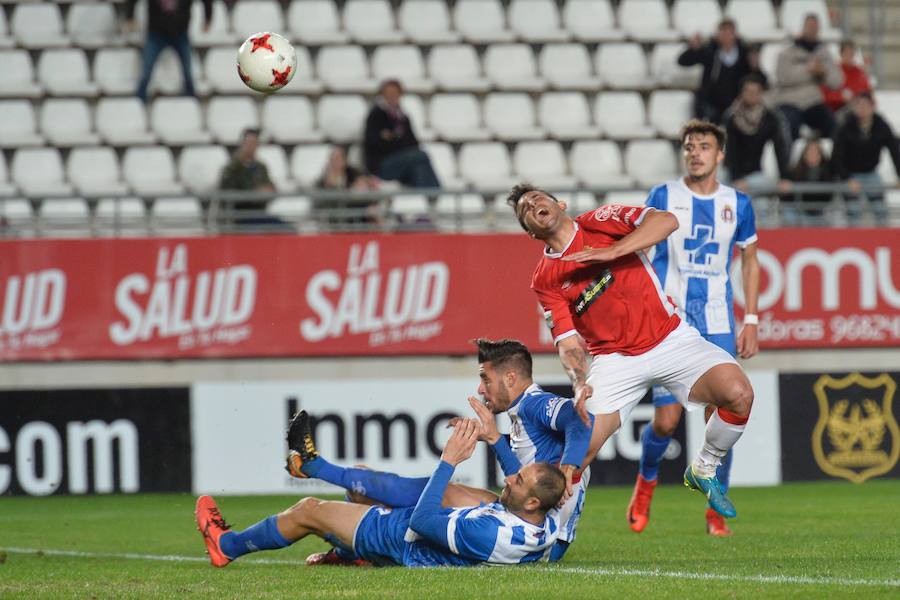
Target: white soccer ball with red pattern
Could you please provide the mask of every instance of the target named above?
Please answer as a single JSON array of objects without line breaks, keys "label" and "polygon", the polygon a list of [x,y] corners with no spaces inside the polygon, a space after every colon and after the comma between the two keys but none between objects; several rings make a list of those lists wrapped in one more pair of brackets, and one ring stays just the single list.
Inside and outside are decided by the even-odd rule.
[{"label": "white soccer ball with red pattern", "polygon": [[275,33],[267,32],[260,32],[250,36],[239,48],[237,66],[239,76],[246,85],[256,91],[266,93],[273,92],[287,85],[296,73],[297,65],[297,57],[293,46],[283,37]]}]

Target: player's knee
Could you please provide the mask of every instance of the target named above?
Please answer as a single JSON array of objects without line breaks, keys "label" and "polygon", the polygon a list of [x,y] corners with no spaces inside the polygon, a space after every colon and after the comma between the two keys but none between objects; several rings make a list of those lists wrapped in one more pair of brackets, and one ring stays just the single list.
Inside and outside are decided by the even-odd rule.
[{"label": "player's knee", "polygon": [[322,501],[313,497],[307,497],[302,499],[282,514],[294,525],[302,526],[306,523],[311,515]]},{"label": "player's knee", "polygon": [[659,437],[671,437],[674,433],[677,427],[678,419],[671,418],[667,415],[659,415],[654,417],[652,424],[653,432]]},{"label": "player's knee", "polygon": [[728,402],[728,409],[736,414],[743,416],[749,415],[753,403],[754,393],[751,384],[745,379],[739,379],[731,382],[728,392],[727,398]]}]

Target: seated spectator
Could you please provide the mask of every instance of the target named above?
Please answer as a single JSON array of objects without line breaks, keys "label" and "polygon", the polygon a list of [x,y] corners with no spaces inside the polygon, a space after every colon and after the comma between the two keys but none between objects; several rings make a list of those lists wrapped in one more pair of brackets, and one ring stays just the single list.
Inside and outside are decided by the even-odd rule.
[{"label": "seated spectator", "polygon": [[403,93],[402,85],[396,80],[386,80],[381,85],[373,106],[366,120],[365,133],[365,160],[368,171],[383,180],[396,180],[406,186],[420,188],[439,188],[440,184],[427,154],[419,147],[419,143],[413,131],[409,117],[404,113],[400,105],[400,99]]},{"label": "seated spectator", "polygon": [[[256,154],[259,144],[259,129],[246,129],[242,134],[240,143],[230,163],[225,166],[220,177],[220,191],[241,191],[256,194],[274,194],[275,190],[266,166],[256,158]],[[281,220],[263,214],[268,201],[258,200],[241,200],[234,202],[227,202],[225,206],[226,213],[233,211],[238,216],[234,222],[249,225],[274,224],[284,225]]]},{"label": "seated spectator", "polygon": [[764,83],[757,75],[749,75],[742,81],[740,94],[725,114],[725,127],[727,134],[725,161],[733,186],[746,192],[748,186],[771,184],[770,178],[762,172],[761,160],[765,146],[770,141],[774,147],[780,176],[779,187],[786,187],[787,182],[789,155],[786,127],[779,113],[768,108],[763,101]]},{"label": "seated spectator", "polygon": [[840,69],[835,63],[826,45],[819,41],[819,18],[814,14],[810,14],[805,17],[801,35],[797,38],[778,55],[776,71],[778,84],[775,90],[775,104],[785,117],[790,127],[791,141],[798,138],[801,125],[805,124],[826,137],[830,137],[835,125],[835,120],[832,112],[824,103],[821,85],[834,89],[841,84],[843,76]]},{"label": "seated spectator", "polygon": [[761,61],[761,44],[756,43],[748,46],[747,57],[750,75],[756,76],[762,83],[764,89],[769,90],[769,79],[766,73],[762,70]]},{"label": "seated spectator", "polygon": [[[320,189],[332,191],[344,190],[364,192],[378,190],[381,182],[378,178],[364,173],[348,163],[345,147],[335,146],[332,150],[325,168],[315,185]],[[374,224],[380,222],[378,211],[378,202],[370,200],[358,201],[328,198],[315,201],[315,208],[317,213],[325,215],[325,220],[331,224],[344,223],[359,223]]]},{"label": "seated spectator", "polygon": [[[835,131],[832,157],[833,167],[838,177],[846,181],[851,191],[858,196],[848,201],[848,216],[853,220],[857,220],[862,211],[859,196],[863,186],[881,186],[882,182],[877,170],[882,150],[886,148],[890,154],[896,173],[900,176],[900,151],[897,139],[889,124],[875,110],[874,100],[869,92],[863,92],[855,97],[850,104],[850,110]],[[876,223],[883,223],[887,216],[883,196],[878,192],[867,191],[863,193],[874,209]]]},{"label": "seated spectator", "polygon": [[[814,138],[807,141],[796,164],[791,167],[790,178],[793,182],[806,183],[830,183],[834,181],[834,176],[830,162],[823,149],[818,139]],[[785,200],[790,203],[800,199],[801,205],[799,210],[794,206],[786,207],[786,221],[791,221],[793,216],[798,220],[803,220],[803,216],[820,219],[824,213],[824,208],[831,200],[833,195],[829,192],[817,192],[813,193],[804,193],[786,197]]]},{"label": "seated spectator", "polygon": [[688,48],[678,57],[678,64],[682,66],[704,65],[701,85],[695,94],[695,117],[718,124],[722,122],[723,114],[738,95],[740,81],[751,72],[746,44],[737,36],[735,23],[730,19],[724,19],[719,25],[715,36],[704,44],[700,34],[694,35],[688,43]]},{"label": "seated spectator", "polygon": [[855,96],[863,92],[871,92],[871,87],[869,77],[865,70],[855,62],[856,44],[850,40],[844,40],[840,46],[840,54],[841,60],[840,65],[844,78],[842,85],[835,89],[830,89],[826,86],[821,86],[826,105],[834,112],[839,111]]}]

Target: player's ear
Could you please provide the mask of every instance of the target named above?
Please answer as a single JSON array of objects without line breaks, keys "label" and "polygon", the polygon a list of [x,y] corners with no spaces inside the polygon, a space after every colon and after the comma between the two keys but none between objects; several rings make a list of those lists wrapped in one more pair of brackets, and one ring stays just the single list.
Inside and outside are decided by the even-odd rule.
[{"label": "player's ear", "polygon": [[540,499],[533,495],[530,495],[523,505],[524,509],[529,512],[533,512],[538,511],[541,505]]},{"label": "player's ear", "polygon": [[568,206],[568,204],[563,200],[558,200],[557,202],[560,207],[563,211],[567,210]]}]

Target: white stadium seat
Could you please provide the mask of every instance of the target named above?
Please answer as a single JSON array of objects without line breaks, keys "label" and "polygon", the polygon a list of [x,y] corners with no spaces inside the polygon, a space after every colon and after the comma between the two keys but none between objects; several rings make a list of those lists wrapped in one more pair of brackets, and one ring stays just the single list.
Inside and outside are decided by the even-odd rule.
[{"label": "white stadium seat", "polygon": [[543,188],[555,189],[570,188],[576,186],[576,178],[568,174],[567,161],[561,145],[555,141],[540,141],[538,142],[523,142],[517,145],[513,153],[513,163],[514,171],[520,179],[530,181]]},{"label": "white stadium seat", "polygon": [[34,224],[34,216],[30,201],[22,198],[9,198],[5,199],[0,199],[0,233],[0,237],[10,238],[23,237],[32,237],[35,235]]},{"label": "white stadium seat", "polygon": [[26,196],[37,198],[51,196],[72,195],[73,187],[65,181],[62,159],[58,150],[54,148],[41,148],[39,149],[20,149],[16,151],[11,164],[11,174],[14,182]]},{"label": "white stadium seat", "polygon": [[396,28],[392,10],[387,0],[346,0],[343,11],[343,20],[346,31],[358,42],[364,44],[383,44],[398,43],[405,40],[405,35]]},{"label": "white stadium seat", "polygon": [[619,5],[618,16],[620,26],[624,29],[629,38],[642,42],[673,41],[680,37],[680,33],[671,28],[669,21],[669,12],[664,0],[621,0]]},{"label": "white stadium seat", "polygon": [[353,92],[360,93],[373,93],[379,83],[370,77],[366,56],[362,46],[348,46],[330,46],[320,49],[316,59],[316,71],[327,89],[339,93]]},{"label": "white stadium seat", "polygon": [[120,34],[114,7],[111,3],[97,2],[79,3],[71,4],[66,20],[67,24],[67,30],[75,45],[85,48],[96,48],[123,44],[124,40]]},{"label": "white stadium seat", "polygon": [[788,45],[784,42],[770,42],[762,45],[760,56],[760,66],[764,73],[768,76],[768,80],[770,87],[778,82],[777,71],[778,56]]},{"label": "white stadium seat", "polygon": [[297,59],[297,67],[296,74],[288,86],[284,87],[282,93],[294,94],[317,95],[321,94],[324,89],[324,85],[320,80],[315,77],[313,65],[309,52],[305,46],[295,46],[295,51]]},{"label": "white stadium seat", "polygon": [[546,83],[537,73],[536,63],[531,47],[525,44],[495,44],[488,47],[483,58],[485,75],[501,90],[514,90],[537,91],[542,90],[546,87]]},{"label": "white stadium seat", "polygon": [[144,104],[134,96],[127,98],[101,98],[96,105],[96,117],[95,121],[97,130],[106,143],[116,146],[123,146],[155,143],[157,138],[148,128],[148,121]]},{"label": "white stadium seat", "polygon": [[411,225],[421,225],[426,226],[429,224],[430,208],[429,202],[426,196],[419,194],[402,194],[391,198],[390,207],[391,212],[400,217],[404,223]]},{"label": "white stadium seat", "polygon": [[302,225],[312,216],[312,202],[310,198],[305,196],[295,196],[291,197],[279,197],[272,200],[266,205],[266,212],[284,221],[296,223]]},{"label": "white stadium seat", "polygon": [[508,12],[510,28],[521,38],[529,42],[535,43],[558,42],[567,41],[571,36],[568,31],[560,27],[560,19],[556,3],[552,0],[512,0]]},{"label": "white stadium seat", "polygon": [[481,110],[478,102],[473,94],[435,94],[432,98],[429,106],[430,124],[440,138],[452,142],[487,140],[491,134],[483,127],[481,119]]},{"label": "white stadium seat", "polygon": [[175,197],[173,198],[159,198],[154,201],[151,210],[152,219],[151,224],[154,233],[158,235],[179,236],[195,236],[204,234],[203,213],[199,202],[196,198],[188,197]]},{"label": "white stadium seat", "polygon": [[507,189],[517,181],[512,174],[510,157],[506,145],[499,142],[474,142],[462,145],[459,155],[459,163],[460,173],[467,183],[482,189]]},{"label": "white stadium seat", "polygon": [[336,4],[333,0],[302,0],[291,3],[287,14],[290,31],[300,43],[316,46],[326,44],[346,44],[350,37],[340,28],[340,19],[337,11]]},{"label": "white stadium seat", "polygon": [[100,142],[99,136],[93,132],[91,110],[86,99],[64,98],[66,99],[48,99],[42,104],[40,120],[41,130],[49,142],[56,146],[92,145]]},{"label": "white stadium seat", "polygon": [[208,50],[204,60],[204,71],[207,75],[206,80],[215,92],[229,94],[246,94],[249,90],[237,75],[236,52],[235,48],[221,47],[216,47]]},{"label": "white stadium seat", "polygon": [[583,184],[587,186],[604,187],[624,187],[633,185],[633,179],[624,173],[620,149],[616,143],[606,140],[600,141],[578,141],[574,143],[570,152],[569,164],[572,174]]},{"label": "white stadium seat", "polygon": [[595,91],[601,87],[600,79],[593,74],[590,57],[584,44],[546,44],[540,52],[538,60],[540,67],[540,73],[550,87],[557,89],[570,89],[588,91]]},{"label": "white stadium seat", "polygon": [[830,15],[825,0],[784,0],[781,5],[780,12],[780,20],[781,28],[789,35],[798,35],[801,30],[805,16],[811,13],[819,16],[820,39],[827,41],[839,41],[842,37],[841,31],[831,25]]},{"label": "white stadium seat", "polygon": [[563,21],[565,28],[573,34],[577,40],[585,43],[615,41],[621,41],[626,37],[623,30],[616,27],[614,16],[609,0],[567,0],[563,9]]},{"label": "white stadium seat", "polygon": [[482,76],[480,61],[473,46],[466,44],[458,45],[440,45],[432,48],[427,61],[429,75],[441,90],[448,91],[475,92],[486,92],[491,86],[490,80]]},{"label": "white stadium seat", "polygon": [[653,48],[650,60],[650,66],[653,79],[658,86],[691,89],[699,87],[702,75],[702,65],[696,65],[689,67],[680,66],[677,61],[687,46],[682,43],[656,43]]},{"label": "white stadium seat", "polygon": [[458,0],[454,6],[453,17],[456,30],[460,32],[468,42],[478,44],[501,42],[512,42],[515,36],[506,26],[504,12],[499,0]]},{"label": "white stadium seat", "polygon": [[316,128],[313,106],[307,97],[282,96],[273,94],[264,99],[262,111],[262,125],[263,135],[267,138],[283,144],[289,144],[319,142],[325,138]]},{"label": "white stadium seat", "polygon": [[438,216],[442,229],[449,231],[476,232],[484,232],[492,216],[486,207],[484,199],[480,194],[470,193],[460,194],[441,194],[435,203],[435,211]]},{"label": "white stadium seat", "polygon": [[80,49],[53,49],[42,52],[37,64],[38,79],[49,94],[60,96],[95,96],[98,92],[98,86],[91,80],[88,62],[85,53]]},{"label": "white stadium seat", "polygon": [[738,34],[745,39],[753,41],[783,41],[787,35],[785,31],[777,26],[772,0],[729,0],[725,10],[725,15],[736,22]]},{"label": "white stadium seat", "polygon": [[184,189],[180,183],[176,182],[174,158],[170,149],[162,146],[150,146],[146,147],[131,147],[125,151],[122,164],[123,176],[136,194],[145,196],[176,194],[183,193]]},{"label": "white stadium seat", "polygon": [[674,28],[685,38],[689,38],[698,33],[706,37],[713,35],[722,17],[721,8],[717,0],[676,0],[672,10],[672,19]]},{"label": "white stadium seat", "polygon": [[40,203],[39,211],[42,235],[49,237],[72,237],[77,238],[88,237],[92,236],[90,214],[88,206],[85,200],[81,198],[59,198],[45,200]]},{"label": "white stadium seat", "polygon": [[898,184],[898,174],[895,168],[888,149],[883,147],[880,157],[877,172],[880,176],[884,185],[894,187]]},{"label": "white stadium seat", "polygon": [[[156,93],[168,95],[182,95],[185,89],[180,61],[175,52],[168,50],[161,54],[154,68],[148,89],[151,94]],[[203,77],[204,69],[197,53],[193,52],[191,57],[192,69],[192,77],[197,92],[203,95],[207,92],[208,85]],[[232,52],[231,73],[245,92],[247,90],[236,75],[236,63],[233,50]]]},{"label": "white stadium seat", "polygon": [[649,76],[646,57],[640,45],[636,43],[608,43],[600,45],[596,54],[596,71],[607,86],[618,89],[644,89],[652,86]]},{"label": "white stadium seat", "polygon": [[256,102],[248,96],[240,97],[215,97],[210,100],[207,106],[207,117],[206,122],[210,131],[217,142],[229,145],[233,145],[238,143],[244,130],[250,128],[259,129],[259,119]]},{"label": "white stadium seat", "polygon": [[588,102],[583,94],[576,92],[548,92],[541,95],[538,106],[539,121],[541,126],[549,132],[551,137],[562,140],[596,138],[601,135],[600,129],[592,124]]},{"label": "white stadium seat", "polygon": [[139,198],[128,197],[124,198],[103,198],[98,201],[95,213],[95,228],[98,235],[105,236],[143,236],[147,234],[146,210],[144,203]]},{"label": "white stadium seat", "polygon": [[181,152],[178,159],[178,171],[179,179],[192,194],[207,194],[218,189],[223,170],[229,161],[229,155],[222,145],[206,145],[186,146]]},{"label": "white stadium seat", "polygon": [[406,91],[416,93],[432,93],[435,88],[435,83],[425,76],[425,65],[421,53],[417,47],[412,45],[387,45],[377,47],[372,56],[372,69],[373,77],[378,81],[383,81],[387,79],[396,79],[400,81]]},{"label": "white stadium seat", "polygon": [[137,50],[133,48],[100,48],[96,53],[93,64],[94,80],[104,95],[135,94],[140,74],[140,56]]},{"label": "white stadium seat", "polygon": [[653,128],[648,125],[643,98],[636,92],[605,92],[597,95],[594,106],[594,113],[595,121],[608,137],[619,140],[624,140],[636,138],[649,138],[654,136]]},{"label": "white stadium seat", "polygon": [[296,145],[291,157],[291,173],[293,178],[301,187],[312,187],[323,173],[328,161],[331,150],[330,145],[320,144]]},{"label": "white stadium seat", "polygon": [[10,34],[5,12],[0,9],[0,48],[9,48],[15,46],[15,40]]},{"label": "white stadium seat", "polygon": [[65,46],[69,45],[70,39],[63,33],[63,22],[59,5],[52,3],[44,2],[33,4],[18,4],[14,9],[11,20],[11,28],[13,35],[20,46],[30,49]]},{"label": "white stadium seat", "polygon": [[641,206],[646,203],[647,195],[646,190],[636,189],[630,190],[620,190],[608,192],[603,199],[603,204],[615,204],[629,206]]},{"label": "white stadium seat", "polygon": [[398,19],[401,30],[415,43],[428,45],[458,42],[461,36],[451,28],[450,17],[446,2],[442,0],[405,0],[401,5],[398,11]]},{"label": "white stadium seat", "polygon": [[159,98],[153,102],[150,112],[150,121],[154,131],[165,144],[177,146],[192,144],[201,144],[210,142],[212,138],[208,131],[204,127],[201,108],[198,99],[191,97],[178,97],[176,98]]},{"label": "white stadium seat", "polygon": [[666,140],[637,140],[629,143],[625,153],[625,165],[627,173],[635,178],[639,186],[650,187],[677,177],[678,169],[675,151],[671,143]]},{"label": "white stadium seat", "polygon": [[235,3],[232,10],[232,29],[238,40],[242,41],[255,33],[264,32],[283,32],[285,28],[281,6],[277,0],[242,0]]},{"label": "white stadium seat", "polygon": [[554,194],[558,201],[566,201],[567,207],[567,212],[573,216],[577,216],[589,211],[594,210],[598,207],[597,199],[595,195],[589,192],[567,193],[563,192]]},{"label": "white stadium seat", "polygon": [[450,144],[439,142],[432,142],[424,145],[424,148],[429,157],[443,189],[460,189],[464,187],[465,183],[459,175],[456,157]]},{"label": "white stadium seat", "polygon": [[116,196],[128,193],[128,187],[122,180],[117,157],[114,150],[108,147],[96,148],[75,148],[70,152],[67,163],[67,173],[68,181],[74,186],[77,193],[88,198],[95,198],[103,196]]},{"label": "white stadium seat", "polygon": [[498,138],[509,141],[542,139],[546,137],[546,133],[541,127],[537,126],[534,105],[529,95],[522,93],[490,93],[484,101],[484,119],[486,127]]},{"label": "white stadium seat", "polygon": [[3,66],[4,75],[0,80],[0,97],[29,97],[33,98],[41,96],[43,92],[42,87],[35,82],[34,68],[29,53],[24,50],[2,50],[0,54],[0,62]]},{"label": "white stadium seat", "polygon": [[202,2],[192,2],[192,8],[189,35],[192,46],[202,48],[220,45],[229,45],[235,42],[238,37],[230,30],[230,20],[227,9],[223,0],[213,0],[213,6],[212,19],[208,30],[204,31],[205,19],[205,10]]},{"label": "white stadium seat", "polygon": [[694,97],[692,93],[684,90],[658,90],[651,93],[648,109],[648,115],[650,123],[656,130],[660,136],[672,139],[677,139],[683,124],[693,116],[694,102]]},{"label": "white stadium seat", "polygon": [[400,102],[402,110],[406,113],[411,122],[411,126],[414,133],[419,141],[431,141],[435,139],[436,135],[433,129],[430,128],[427,116],[427,111],[424,102],[421,97],[413,94],[404,94],[401,98]]},{"label": "white stadium seat", "polygon": [[328,95],[319,100],[317,111],[317,120],[320,129],[329,140],[338,143],[348,143],[360,140],[363,134],[365,120],[370,108],[362,96],[354,95]]},{"label": "white stadium seat", "polygon": [[[16,195],[17,189],[15,185],[11,182],[5,158],[2,152],[0,152],[0,198],[6,198]],[[0,203],[0,214],[2,214],[2,203]]]},{"label": "white stadium seat", "polygon": [[281,145],[273,144],[263,144],[258,147],[257,154],[258,160],[266,166],[270,178],[277,191],[281,193],[293,191],[296,187],[290,176],[287,157],[284,149]]},{"label": "white stadium seat", "polygon": [[40,146],[44,144],[44,138],[37,131],[37,121],[33,104],[26,100],[0,100],[0,140],[2,140],[2,146],[8,148],[13,147]]},{"label": "white stadium seat", "polygon": [[875,98],[877,105],[877,110],[888,122],[896,135],[900,130],[900,91],[896,90],[880,90],[876,92]]}]

